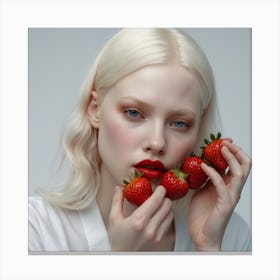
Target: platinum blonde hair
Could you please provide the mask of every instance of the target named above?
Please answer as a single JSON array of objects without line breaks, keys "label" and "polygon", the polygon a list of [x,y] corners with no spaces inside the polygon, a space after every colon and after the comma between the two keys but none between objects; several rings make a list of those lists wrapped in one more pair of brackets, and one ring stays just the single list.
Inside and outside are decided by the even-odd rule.
[{"label": "platinum blonde hair", "polygon": [[[65,158],[69,160],[71,168],[69,176],[62,188],[56,191],[42,192],[40,194],[53,204],[68,209],[83,209],[88,207],[95,198],[100,186],[100,178],[99,169],[101,160],[98,150],[98,131],[90,124],[87,113],[88,106],[91,98],[91,91],[93,90],[100,94],[104,94],[120,80],[130,74],[144,67],[151,65],[167,63],[175,60],[198,77],[203,93],[203,103],[204,115],[202,119],[197,144],[193,152],[199,152],[199,148],[203,143],[203,138],[208,135],[216,129],[216,114],[217,110],[215,88],[213,75],[211,67],[204,53],[192,38],[179,30],[174,29],[156,28],[146,28],[140,29],[128,28],[122,30],[110,39],[101,51],[96,60],[84,84],[78,107],[74,113],[73,118],[67,129],[64,140]],[[176,204],[182,204],[182,199]]]}]

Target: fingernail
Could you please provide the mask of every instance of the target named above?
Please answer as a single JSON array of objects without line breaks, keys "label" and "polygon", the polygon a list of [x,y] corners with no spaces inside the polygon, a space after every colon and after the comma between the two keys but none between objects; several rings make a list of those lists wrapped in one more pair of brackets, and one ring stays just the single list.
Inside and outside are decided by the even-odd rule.
[{"label": "fingernail", "polygon": [[233,139],[231,138],[226,138],[221,142],[223,143],[227,141],[231,143],[233,143]]},{"label": "fingernail", "polygon": [[155,189],[161,188],[161,190],[162,188],[165,194],[166,192],[166,188],[164,186],[160,185]]},{"label": "fingernail", "polygon": [[202,169],[203,168],[207,167],[207,164],[203,162],[201,164]]},{"label": "fingernail", "polygon": [[227,152],[228,151],[230,150],[225,146],[223,146],[222,149]]}]

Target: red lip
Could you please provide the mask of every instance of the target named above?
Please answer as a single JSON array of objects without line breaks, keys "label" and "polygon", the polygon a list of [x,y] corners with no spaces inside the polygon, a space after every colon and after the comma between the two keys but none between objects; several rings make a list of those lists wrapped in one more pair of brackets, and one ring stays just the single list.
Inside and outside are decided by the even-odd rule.
[{"label": "red lip", "polygon": [[146,177],[149,179],[157,179],[161,177],[162,175],[166,170],[166,169],[162,162],[158,161],[154,161],[147,159],[136,164],[135,166],[138,172],[143,173],[145,177]]}]

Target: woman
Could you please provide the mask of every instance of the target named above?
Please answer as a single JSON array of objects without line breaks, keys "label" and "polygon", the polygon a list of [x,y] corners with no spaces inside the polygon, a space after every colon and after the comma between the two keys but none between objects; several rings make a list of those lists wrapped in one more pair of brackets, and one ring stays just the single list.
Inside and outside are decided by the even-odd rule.
[{"label": "woman", "polygon": [[230,172],[223,177],[208,165],[201,166],[210,179],[206,187],[175,202],[165,197],[165,188],[160,185],[160,177],[151,180],[154,191],[151,197],[138,208],[124,199],[121,187],[122,181],[132,175],[136,167],[144,161],[150,164],[145,169],[153,169],[153,164],[160,161],[164,169],[172,169],[179,164],[193,151],[198,152],[204,137],[215,130],[216,97],[212,71],[207,59],[199,47],[189,36],[173,29],[159,29],[124,29],[113,37],[105,46],[98,57],[86,82],[79,106],[68,131],[65,144],[65,152],[72,166],[72,171],[64,187],[56,192],[44,192],[41,197],[31,197],[29,205],[29,251],[36,251],[209,251],[242,251],[250,249],[250,233],[246,224],[238,215],[232,214],[250,170],[251,159],[228,138],[223,143],[223,155],[229,166]]}]

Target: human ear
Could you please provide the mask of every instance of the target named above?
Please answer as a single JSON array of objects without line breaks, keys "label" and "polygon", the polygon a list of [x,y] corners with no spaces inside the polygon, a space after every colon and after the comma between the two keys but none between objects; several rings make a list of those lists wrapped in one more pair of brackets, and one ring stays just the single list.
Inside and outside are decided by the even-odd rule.
[{"label": "human ear", "polygon": [[99,108],[98,99],[98,95],[96,91],[91,91],[91,98],[88,107],[87,111],[89,120],[93,127],[95,128],[99,128]]}]

